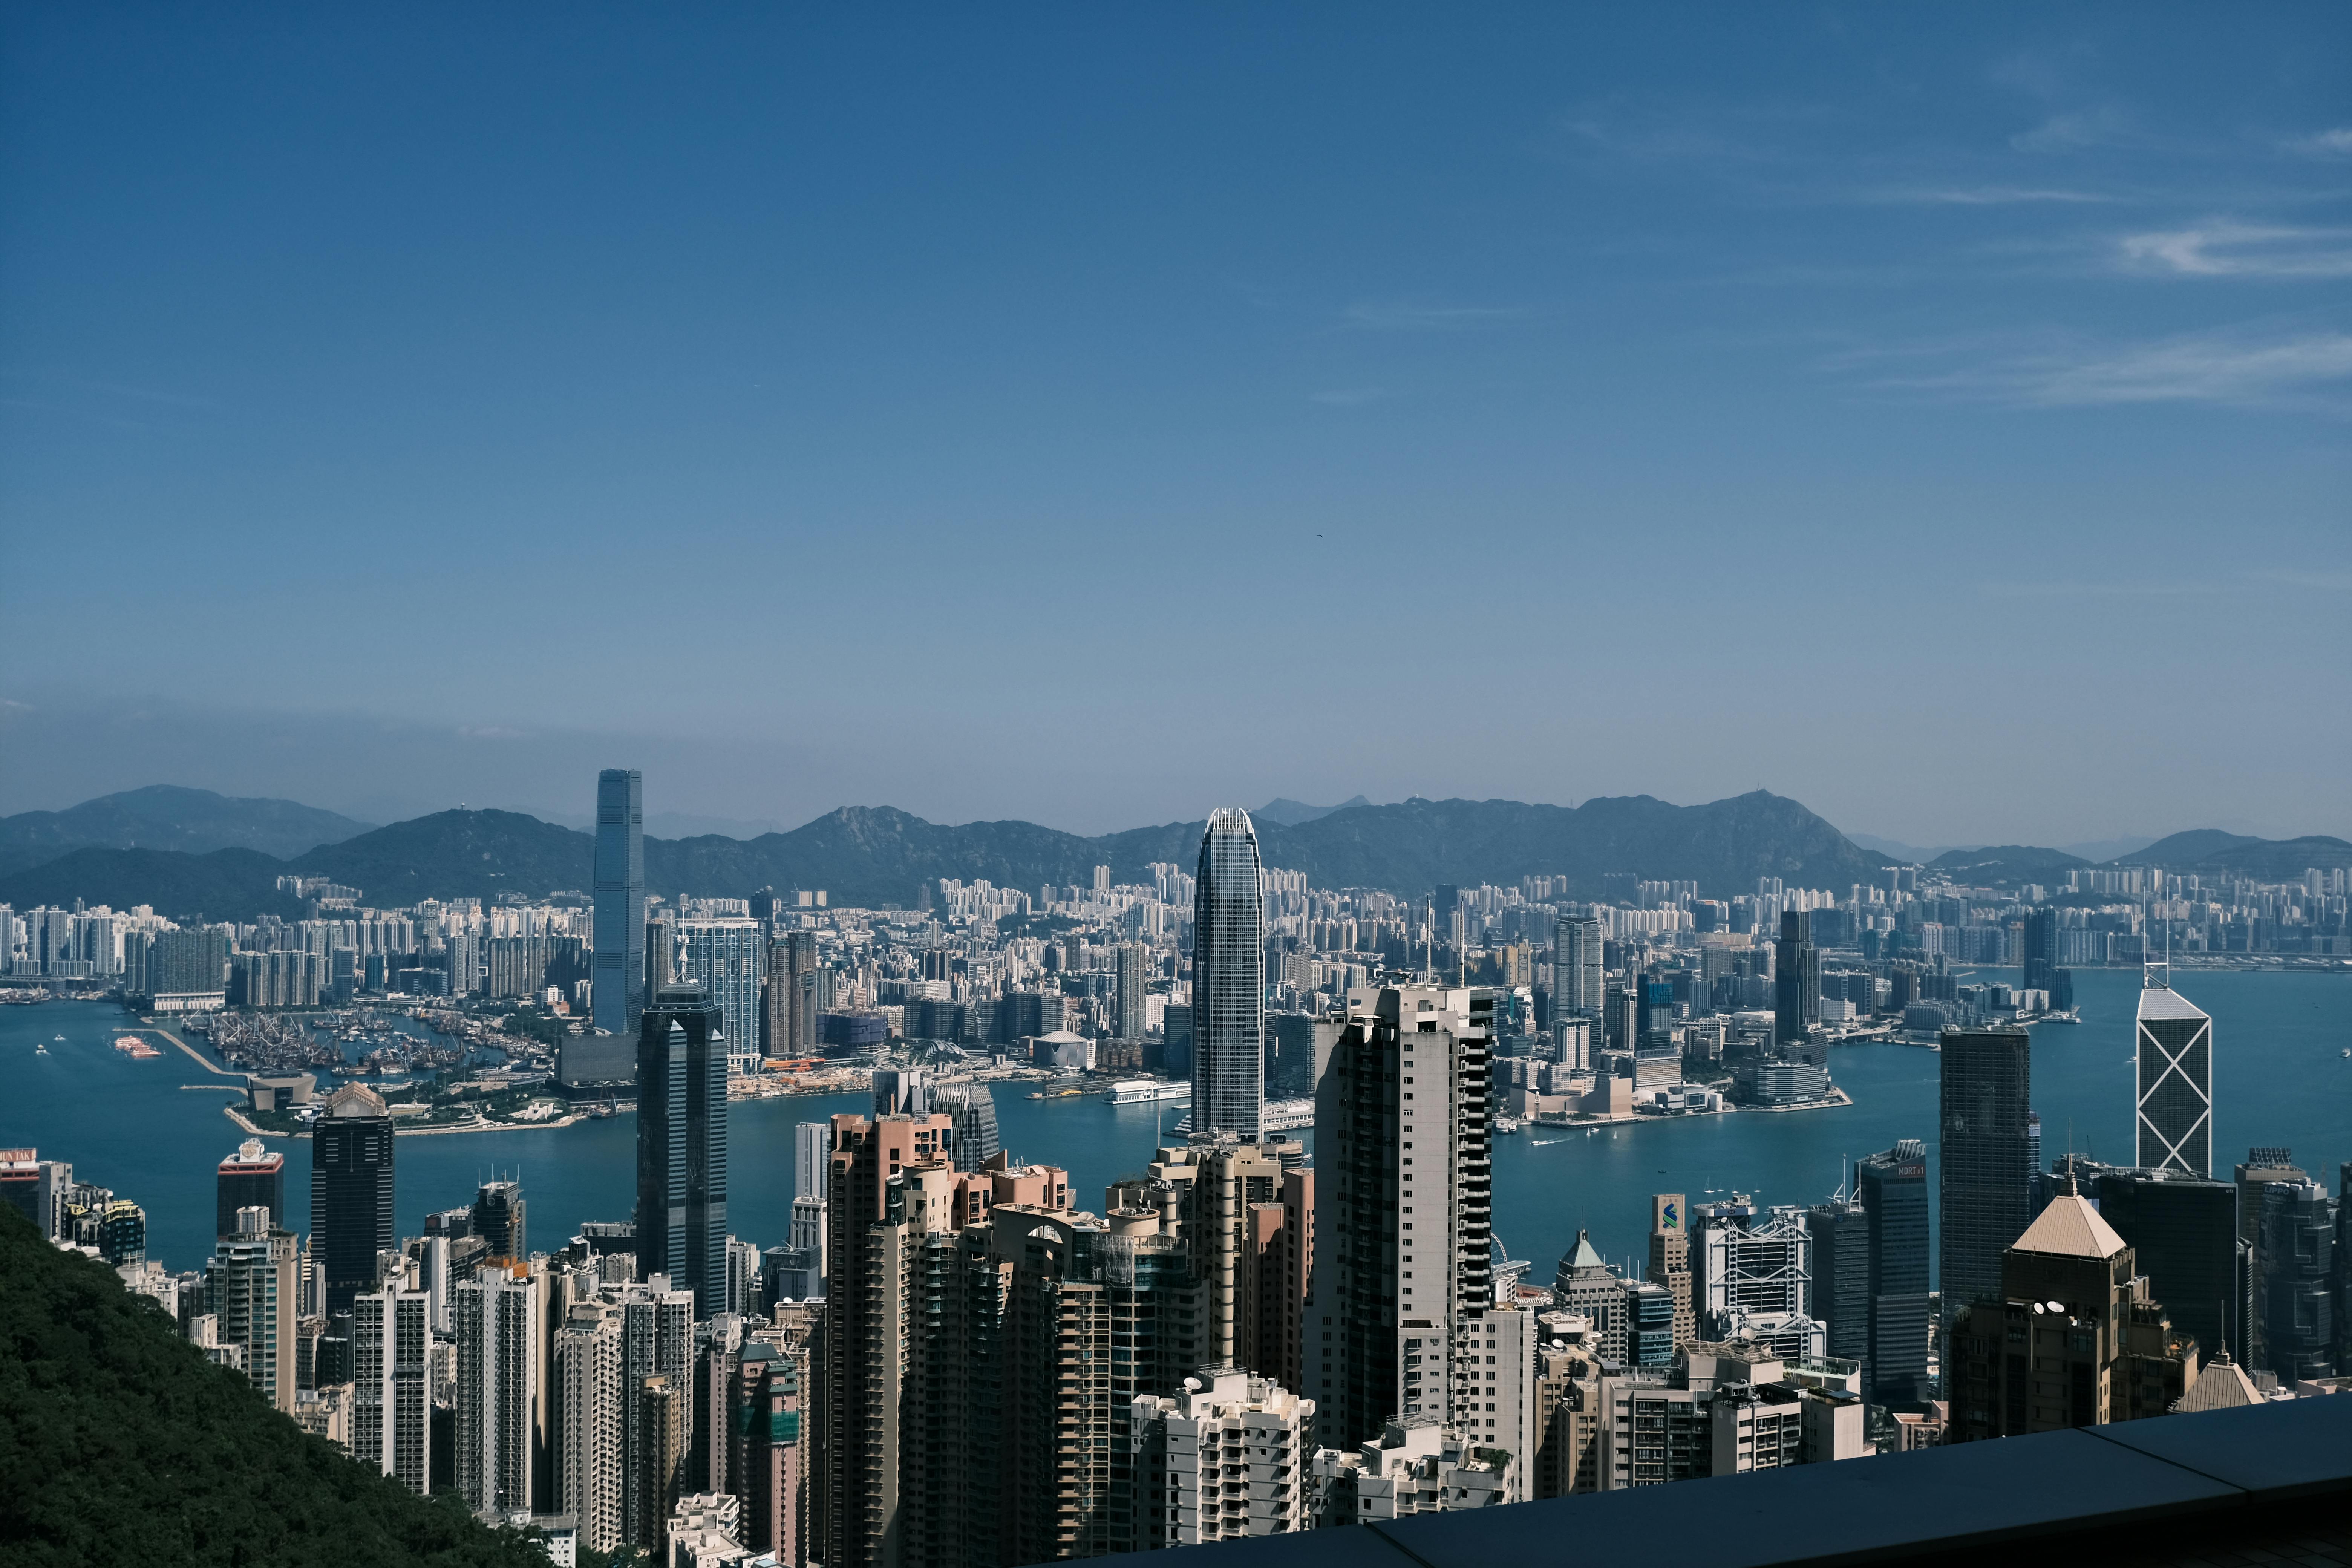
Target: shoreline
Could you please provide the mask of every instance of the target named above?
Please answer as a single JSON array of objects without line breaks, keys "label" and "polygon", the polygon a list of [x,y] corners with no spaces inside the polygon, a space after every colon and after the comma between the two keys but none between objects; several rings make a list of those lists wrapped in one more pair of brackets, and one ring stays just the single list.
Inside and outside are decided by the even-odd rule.
[{"label": "shoreline", "polygon": [[1788,1113],[1853,1107],[1856,1102],[1843,1088],[1833,1086],[1822,1099],[1779,1106],[1751,1106],[1727,1104],[1722,1110],[1653,1114],[1632,1112],[1620,1116],[1584,1118],[1560,1122],[1523,1120],[1519,1122],[1520,1133],[1531,1133],[1541,1131],[1561,1133],[1636,1125],[1657,1124],[1708,1118],[1759,1113]]}]

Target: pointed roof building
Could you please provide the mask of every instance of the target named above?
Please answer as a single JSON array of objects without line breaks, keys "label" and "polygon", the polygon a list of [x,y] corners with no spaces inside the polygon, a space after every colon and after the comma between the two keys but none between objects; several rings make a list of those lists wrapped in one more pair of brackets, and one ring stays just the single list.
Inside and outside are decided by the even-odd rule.
[{"label": "pointed roof building", "polygon": [[2265,1404],[2264,1397],[2243,1371],[2223,1351],[2207,1364],[2186,1393],[2169,1407],[2169,1413],[2191,1413]]},{"label": "pointed roof building", "polygon": [[2107,1259],[2129,1249],[2128,1245],[2101,1216],[2095,1207],[2076,1193],[2062,1193],[2052,1201],[2010,1249],[2053,1256]]}]

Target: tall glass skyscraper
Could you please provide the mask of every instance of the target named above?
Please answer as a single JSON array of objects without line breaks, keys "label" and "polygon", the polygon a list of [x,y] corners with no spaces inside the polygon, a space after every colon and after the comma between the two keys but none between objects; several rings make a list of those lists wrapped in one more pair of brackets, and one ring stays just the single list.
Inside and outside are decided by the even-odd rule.
[{"label": "tall glass skyscraper", "polygon": [[673,1289],[693,1291],[698,1319],[726,1309],[728,1157],[727,1041],[719,1007],[698,984],[688,984],[663,987],[642,1012],[638,1048],[637,1188],[635,1236],[640,1279],[659,1272],[669,1277]]},{"label": "tall glass skyscraper", "polygon": [[761,1049],[762,994],[768,943],[759,921],[749,917],[688,917],[677,922],[684,951],[680,978],[698,982],[722,1013],[722,1026],[738,1052]]},{"label": "tall glass skyscraper", "polygon": [[1813,945],[1809,911],[1790,910],[1782,912],[1779,940],[1775,944],[1774,995],[1777,1041],[1783,1044],[1806,1040],[1820,1020],[1821,967],[1819,950]]},{"label": "tall glass skyscraper", "polygon": [[1870,1397],[1882,1402],[1924,1399],[1932,1328],[1929,1294],[1931,1227],[1924,1141],[1901,1140],[1890,1149],[1860,1160],[1855,1173],[1856,1194],[1867,1212],[1868,1287],[1871,1302],[1867,1353]]},{"label": "tall glass skyscraper", "polygon": [[1246,811],[1221,807],[1209,817],[1198,862],[1195,898],[1192,1000],[1193,1032],[1192,1125],[1194,1135],[1225,1131],[1255,1137],[1262,1129],[1264,1068],[1264,933],[1258,845]]},{"label": "tall glass skyscraper", "polygon": [[2211,1166],[2211,1019],[2170,987],[2168,966],[2148,968],[2137,1010],[2136,1047],[2137,1079],[2136,1164],[2141,1168],[2178,1170],[2200,1177],[2210,1176]]},{"label": "tall glass skyscraper", "polygon": [[2001,1300],[2003,1257],[2031,1223],[2031,1037],[2024,1029],[2012,1027],[1945,1031],[1940,1040],[1940,1288],[1947,1319],[1976,1301]]},{"label": "tall glass skyscraper", "polygon": [[636,770],[605,769],[599,773],[593,892],[593,1018],[598,1031],[625,1035],[636,1033],[645,1004],[645,889],[642,826],[642,774]]},{"label": "tall glass skyscraper", "polygon": [[330,1313],[351,1310],[355,1296],[374,1287],[377,1254],[394,1246],[394,1142],[393,1122],[382,1097],[365,1086],[349,1083],[328,1096],[324,1111],[314,1121],[311,1141],[311,1250],[323,1283],[324,1309]]},{"label": "tall glass skyscraper", "polygon": [[1564,916],[1555,922],[1553,1008],[1555,1017],[1598,1019],[1603,1004],[1603,935],[1599,920],[1587,916]]}]

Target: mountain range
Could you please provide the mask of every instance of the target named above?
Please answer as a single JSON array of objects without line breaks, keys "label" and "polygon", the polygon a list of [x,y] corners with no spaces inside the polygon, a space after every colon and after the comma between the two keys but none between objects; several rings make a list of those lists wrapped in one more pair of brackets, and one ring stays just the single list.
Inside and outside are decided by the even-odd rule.
[{"label": "mountain range", "polygon": [[86,847],[172,850],[199,855],[233,847],[283,859],[367,831],[373,825],[288,800],[227,797],[211,791],[169,785],[153,785],[91,799],[63,811],[31,811],[0,818],[0,877]]},{"label": "mountain range", "polygon": [[[593,839],[587,833],[515,811],[451,810],[374,828],[288,801],[237,799],[159,785],[54,812],[0,818],[0,846],[15,857],[0,878],[0,900],[17,908],[82,901],[220,919],[299,912],[299,902],[276,889],[289,872],[358,887],[373,907],[402,907],[425,899],[585,891],[593,880]],[[1895,862],[1850,840],[1800,803],[1759,791],[1700,805],[1679,806],[1647,796],[1593,798],[1576,807],[1459,799],[1317,807],[1280,799],[1255,816],[1266,865],[1305,872],[1315,885],[1423,893],[1437,884],[1515,883],[1530,873],[1566,878],[1570,897],[1601,898],[1610,872],[1697,882],[1709,896],[1730,897],[1769,875],[1793,885],[1842,889]],[[940,826],[891,807],[845,806],[792,830],[743,838],[717,834],[644,840],[648,889],[660,894],[744,897],[761,889],[825,889],[835,904],[913,905],[923,884],[950,879],[1021,889],[1087,882],[1096,865],[1108,865],[1114,882],[1149,882],[1153,862],[1193,867],[1203,823],[1181,821],[1088,837],[1016,820]],[[2323,837],[2273,841],[2202,829],[2158,841],[2116,861],[2283,880],[2311,866],[2352,865],[2352,843]],[[2067,870],[2093,863],[2060,850],[2021,845],[1946,851],[1933,865],[1983,885],[2063,884]]]},{"label": "mountain range", "polygon": [[[1514,883],[1528,873],[1566,877],[1572,896],[1601,897],[1608,872],[1697,881],[1727,896],[1769,875],[1807,886],[1841,888],[1872,876],[1885,859],[1858,848],[1801,804],[1762,792],[1687,808],[1644,796],[1594,799],[1574,808],[1503,801],[1423,800],[1335,807],[1290,825],[1270,817],[1258,825],[1265,864],[1306,872],[1314,884],[1424,892],[1436,884]],[[588,889],[593,875],[590,835],[515,812],[453,810],[369,830],[275,858],[236,845],[201,852],[88,844],[0,878],[0,900],[19,908],[74,900],[230,919],[293,906],[275,887],[279,875],[315,876],[362,889],[369,904],[394,908],[426,899]],[[913,904],[923,883],[950,879],[1027,889],[1088,881],[1096,865],[1108,865],[1115,882],[1150,881],[1152,862],[1194,865],[1203,823],[1171,823],[1088,837],[1018,821],[939,825],[890,807],[846,806],[790,831],[741,839],[718,835],[644,841],[648,889],[666,895],[745,896],[762,888],[824,889],[837,904]]]}]

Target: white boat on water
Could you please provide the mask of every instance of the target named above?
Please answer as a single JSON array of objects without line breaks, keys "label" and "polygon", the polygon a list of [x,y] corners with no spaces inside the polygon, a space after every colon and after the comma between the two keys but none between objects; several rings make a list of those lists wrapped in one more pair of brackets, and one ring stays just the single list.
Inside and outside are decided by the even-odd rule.
[{"label": "white boat on water", "polygon": [[1189,1102],[1192,1091],[1190,1082],[1172,1082],[1152,1079],[1137,1079],[1117,1081],[1105,1093],[1104,1098],[1113,1105],[1178,1101]]}]

